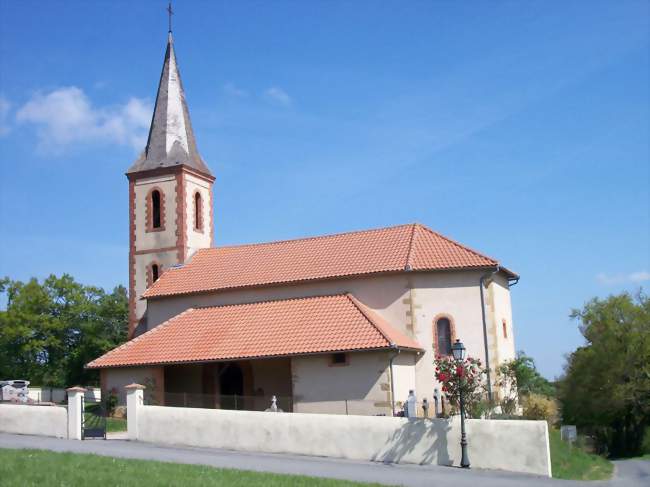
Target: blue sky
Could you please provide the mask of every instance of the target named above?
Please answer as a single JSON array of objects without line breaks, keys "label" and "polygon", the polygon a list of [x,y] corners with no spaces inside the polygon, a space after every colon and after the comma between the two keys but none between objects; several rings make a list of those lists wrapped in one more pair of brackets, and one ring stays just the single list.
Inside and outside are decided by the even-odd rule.
[{"label": "blue sky", "polygon": [[[215,174],[216,244],[255,242],[376,227],[418,221],[502,261],[523,277],[512,291],[517,347],[532,355],[548,378],[561,374],[565,354],[583,342],[568,312],[592,297],[647,287],[650,278],[649,7],[648,1],[382,2],[213,2],[188,0],[175,4],[174,31],[178,58],[200,151]],[[19,279],[68,272],[83,282],[108,287],[127,283],[128,211],[126,171],[143,145],[165,48],[167,20],[164,1],[46,2],[0,0],[0,274]]]}]

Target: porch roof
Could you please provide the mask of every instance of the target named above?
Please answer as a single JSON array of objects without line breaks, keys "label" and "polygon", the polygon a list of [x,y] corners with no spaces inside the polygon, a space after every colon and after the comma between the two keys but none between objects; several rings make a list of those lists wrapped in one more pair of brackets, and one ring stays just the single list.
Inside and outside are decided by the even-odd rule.
[{"label": "porch roof", "polygon": [[385,320],[349,294],[342,294],[200,308],[191,308],[151,330],[112,350],[88,364],[87,368],[100,368],[245,359],[297,355],[396,348],[417,351],[423,350],[419,343],[392,327]]}]

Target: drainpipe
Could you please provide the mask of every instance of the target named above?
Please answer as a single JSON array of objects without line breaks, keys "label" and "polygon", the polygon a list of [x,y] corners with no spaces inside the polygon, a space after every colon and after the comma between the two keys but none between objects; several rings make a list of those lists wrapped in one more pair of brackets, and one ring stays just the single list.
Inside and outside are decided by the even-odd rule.
[{"label": "drainpipe", "polygon": [[500,270],[500,266],[498,264],[494,270],[481,276],[479,283],[480,285],[480,294],[482,318],[483,332],[484,344],[485,358],[487,370],[488,392],[488,398],[491,403],[493,396],[490,367],[487,328],[485,307],[484,288],[484,284],[485,280],[490,278]]},{"label": "drainpipe", "polygon": [[395,416],[395,398],[394,383],[393,362],[396,357],[400,354],[400,351],[395,344],[390,347],[395,350],[395,353],[391,356],[389,360],[390,380],[391,403],[392,415]]}]

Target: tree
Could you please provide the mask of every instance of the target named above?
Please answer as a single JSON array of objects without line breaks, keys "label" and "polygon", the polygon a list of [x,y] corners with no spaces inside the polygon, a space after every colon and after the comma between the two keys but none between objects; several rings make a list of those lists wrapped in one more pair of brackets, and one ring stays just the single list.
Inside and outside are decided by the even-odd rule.
[{"label": "tree", "polygon": [[514,391],[521,398],[530,394],[537,394],[549,397],[555,397],[555,386],[545,378],[538,372],[533,358],[527,355],[522,351],[518,351],[515,359],[501,364],[497,370],[497,383],[504,389],[508,389]]},{"label": "tree", "polygon": [[564,375],[559,384],[558,393],[564,422],[574,424],[596,437],[603,450],[615,456],[635,455],[640,453],[645,428],[650,426],[650,300],[640,291],[635,297],[625,293],[602,300],[597,298],[590,301],[580,310],[573,310],[571,317],[579,321],[579,328],[586,341],[585,345],[579,348],[568,357]]},{"label": "tree", "polygon": [[77,384],[98,383],[98,372],[84,369],[86,363],[126,340],[128,305],[126,289],[122,286],[117,287],[109,294],[100,288],[78,284],[71,276],[64,274],[61,278],[51,275],[41,283],[35,278],[26,283],[5,278],[0,281],[0,292],[6,295],[6,310],[0,310],[0,378],[23,378],[40,385],[62,387]]}]

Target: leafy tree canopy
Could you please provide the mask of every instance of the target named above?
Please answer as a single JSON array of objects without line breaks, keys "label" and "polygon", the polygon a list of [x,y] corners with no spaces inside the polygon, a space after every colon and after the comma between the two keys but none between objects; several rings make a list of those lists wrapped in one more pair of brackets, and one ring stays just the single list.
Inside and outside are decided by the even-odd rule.
[{"label": "leafy tree canopy", "polygon": [[559,395],[564,423],[573,424],[596,436],[604,450],[616,456],[636,455],[640,453],[644,429],[650,425],[650,300],[640,291],[636,296],[625,293],[605,299],[593,299],[580,310],[573,310],[571,317],[579,321],[579,328],[586,341],[586,345],[579,348],[568,357],[564,376],[559,385]]},{"label": "leafy tree canopy", "polygon": [[555,386],[545,378],[538,372],[533,358],[526,355],[523,351],[519,351],[515,359],[504,363],[497,369],[497,378],[499,385],[503,387],[513,385],[513,389],[520,397],[532,394],[537,394],[549,397],[555,396]]},{"label": "leafy tree canopy", "polygon": [[58,277],[51,275],[41,283],[35,278],[26,283],[5,278],[0,280],[0,292],[6,300],[6,310],[0,310],[0,379],[26,379],[37,385],[63,387],[79,384],[92,384],[98,382],[98,372],[83,369],[85,364],[126,340],[128,309],[127,291],[123,286],[118,286],[110,294],[100,288],[77,283],[69,274]]}]

